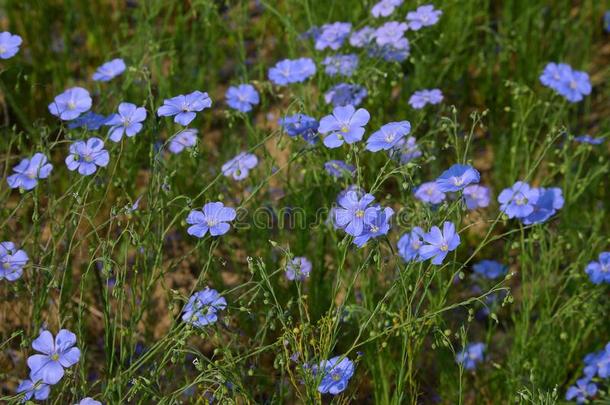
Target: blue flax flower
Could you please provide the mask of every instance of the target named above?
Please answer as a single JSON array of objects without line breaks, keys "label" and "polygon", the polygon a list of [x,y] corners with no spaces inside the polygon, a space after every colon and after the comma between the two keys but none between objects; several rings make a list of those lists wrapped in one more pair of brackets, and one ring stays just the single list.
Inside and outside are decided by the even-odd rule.
[{"label": "blue flax flower", "polygon": [[71,129],[83,128],[89,131],[93,131],[97,130],[103,126],[109,118],[103,115],[99,114],[89,111],[73,120],[68,124],[68,128]]},{"label": "blue flax flower", "polygon": [[417,31],[424,27],[431,26],[436,24],[440,18],[442,14],[442,10],[435,10],[433,5],[422,5],[414,11],[408,12],[406,18],[408,22],[409,28],[414,31]]},{"label": "blue flax flower", "polygon": [[[356,191],[349,191],[339,198],[338,202],[339,206],[334,209],[335,219],[335,223],[339,228],[344,229],[346,233],[355,237],[361,235],[364,229],[365,217],[368,206],[374,201],[374,196],[368,193],[360,197]],[[368,214],[374,216],[375,212],[368,211]]]},{"label": "blue flax flower", "polygon": [[404,42],[404,32],[408,29],[408,25],[403,22],[391,21],[387,22],[378,28],[375,33],[375,40],[377,45],[381,47],[388,45],[391,46],[395,46]]},{"label": "blue flax flower", "polygon": [[258,163],[258,159],[256,155],[246,152],[242,152],[227,162],[222,166],[221,170],[224,176],[228,177],[232,177],[236,180],[241,180],[245,179],[248,175],[250,170],[254,169]]},{"label": "blue flax flower", "polygon": [[345,356],[342,360],[340,355],[324,361],[312,368],[315,374],[321,373],[322,377],[321,381],[318,387],[318,391],[323,394],[328,393],[333,395],[337,395],[346,389],[350,379],[353,376],[355,369],[354,363]]},{"label": "blue flax flower", "polygon": [[236,210],[230,207],[225,207],[222,202],[211,202],[204,206],[202,211],[198,210],[192,210],[187,217],[186,221],[190,226],[187,231],[188,234],[201,238],[209,231],[211,236],[217,236],[222,235],[228,232],[230,228],[229,222],[235,219],[236,215]]},{"label": "blue flax flower", "polygon": [[594,137],[587,134],[579,136],[578,136],[574,138],[575,141],[581,143],[586,143],[592,145],[599,145],[605,142],[605,138],[603,137]]},{"label": "blue flax flower", "polygon": [[249,84],[241,84],[237,86],[231,86],[227,91],[225,96],[227,104],[234,109],[245,113],[251,111],[254,105],[258,105],[260,101],[259,94],[255,88],[255,87]]},{"label": "blue flax flower", "polygon": [[471,210],[478,208],[482,208],[488,206],[490,202],[490,190],[488,187],[479,185],[470,185],[465,187],[463,191],[463,197],[467,208]]},{"label": "blue flax flower", "polygon": [[427,182],[422,184],[415,189],[414,196],[421,201],[424,202],[436,205],[441,203],[445,200],[446,196],[440,189],[436,182]]},{"label": "blue flax flower", "polygon": [[23,272],[23,268],[27,263],[29,259],[25,251],[16,248],[15,243],[8,241],[0,242],[0,280],[5,279],[9,281],[14,281],[20,278]]},{"label": "blue flax flower", "polygon": [[441,265],[448,253],[457,249],[460,243],[460,238],[456,231],[453,223],[446,221],[444,223],[442,233],[439,227],[435,226],[432,227],[429,232],[424,235],[423,239],[425,243],[419,250],[422,260],[432,259],[430,263],[437,265]]},{"label": "blue flax flower", "polygon": [[610,378],[610,342],[602,350],[587,354],[584,358],[585,367],[583,371],[585,376],[590,379],[591,379],[597,376],[602,379]]},{"label": "blue flax flower", "polygon": [[577,380],[575,385],[569,387],[566,393],[566,400],[570,401],[575,399],[578,404],[585,404],[586,399],[595,396],[597,392],[597,386],[587,378],[582,378]]},{"label": "blue flax flower", "polygon": [[534,205],[537,201],[540,195],[539,189],[531,188],[526,182],[517,181],[512,187],[503,190],[498,197],[498,201],[500,204],[500,210],[506,214],[510,218],[524,218],[531,214],[534,210]]},{"label": "blue flax flower", "polygon": [[323,141],[325,146],[332,148],[340,147],[344,142],[352,144],[361,140],[365,131],[364,126],[368,123],[370,116],[367,110],[361,108],[357,110],[351,105],[334,108],[333,113],[321,119],[318,131],[323,134],[327,134]]},{"label": "blue flax flower", "polygon": [[197,141],[197,135],[198,131],[195,129],[186,128],[178,133],[169,140],[169,144],[168,148],[170,152],[174,154],[178,154],[182,152],[185,148],[190,148],[196,145]]},{"label": "blue flax flower", "polygon": [[422,260],[419,254],[419,251],[423,244],[423,238],[425,234],[424,230],[420,227],[414,227],[411,232],[402,235],[397,244],[398,252],[402,259],[407,262],[416,261],[420,261]]},{"label": "blue flax flower", "polygon": [[539,197],[533,206],[533,212],[521,220],[526,225],[543,223],[556,213],[556,211],[562,208],[564,204],[564,200],[561,189],[557,188],[538,188]]},{"label": "blue flax flower", "polygon": [[362,86],[355,84],[341,83],[334,86],[328,91],[324,95],[325,102],[328,104],[332,104],[334,107],[351,105],[355,107],[361,104],[363,100],[368,94],[367,90]]},{"label": "blue flax flower", "polygon": [[543,85],[554,90],[570,102],[575,103],[581,101],[585,95],[589,95],[592,89],[588,74],[585,72],[574,70],[568,65],[560,63],[558,64],[551,62],[546,65],[539,79]]},{"label": "blue flax flower", "polygon": [[76,346],[76,335],[66,329],[61,329],[55,338],[49,331],[45,330],[32,342],[33,349],[41,353],[30,356],[27,360],[27,364],[30,369],[30,377],[32,381],[42,380],[46,384],[54,385],[60,381],[64,375],[64,368],[69,368],[78,362],[81,354],[80,350]]},{"label": "blue flax flower", "polygon": [[52,171],[53,167],[44,154],[40,153],[36,153],[30,158],[23,159],[18,165],[16,165],[13,169],[14,174],[7,176],[7,182],[10,188],[21,188],[25,190],[30,190],[36,187],[39,179],[44,179],[48,177]]},{"label": "blue flax flower", "polygon": [[474,273],[484,278],[492,280],[505,275],[507,271],[507,266],[503,264],[493,260],[483,260],[473,265]]},{"label": "blue flax flower", "polygon": [[206,287],[205,289],[194,293],[185,306],[182,318],[183,321],[190,323],[197,327],[202,327],[216,322],[218,318],[217,312],[226,308],[227,304],[226,300],[216,290]]},{"label": "blue flax flower", "polygon": [[122,58],[117,58],[112,60],[101,65],[92,76],[93,81],[98,81],[107,82],[120,75],[125,71],[126,67],[125,63]]},{"label": "blue flax flower", "polygon": [[352,177],[355,172],[355,166],[348,164],[341,160],[329,160],[324,165],[325,170],[332,176],[337,178],[346,177]]},{"label": "blue flax flower", "polygon": [[375,4],[371,10],[371,14],[376,18],[382,17],[386,17],[390,15],[395,11],[396,7],[400,6],[403,2],[403,0],[381,0]]},{"label": "blue flax flower", "polygon": [[315,50],[323,50],[327,48],[334,50],[338,50],[343,44],[345,40],[349,35],[352,27],[351,23],[341,22],[334,22],[336,23],[325,24],[320,28],[321,30],[315,42]]},{"label": "blue flax flower", "polygon": [[77,170],[82,175],[87,176],[95,173],[98,167],[106,167],[109,162],[109,155],[108,151],[104,149],[104,144],[101,139],[94,137],[84,141],[77,141],[70,145],[69,150],[69,154],[65,160],[67,167],[71,172]]},{"label": "blue flax flower", "polygon": [[309,58],[301,58],[293,60],[286,59],[279,62],[273,67],[269,69],[268,76],[269,80],[275,84],[280,86],[284,86],[290,84],[303,82],[316,73],[316,67],[314,61]]},{"label": "blue flax flower", "polygon": [[278,123],[290,137],[302,136],[306,141],[312,144],[317,141],[317,137],[319,125],[319,122],[314,118],[304,114],[297,113],[278,120]]},{"label": "blue flax flower", "polygon": [[99,401],[92,399],[94,398],[89,397],[85,397],[78,403],[74,405],[104,405]]},{"label": "blue flax flower", "polygon": [[86,89],[79,87],[73,87],[56,96],[53,102],[48,105],[49,112],[53,115],[65,121],[73,120],[91,108],[92,104],[92,99]]},{"label": "blue flax flower", "polygon": [[159,117],[164,116],[174,116],[174,122],[184,126],[186,126],[196,118],[196,112],[202,111],[203,109],[211,107],[212,102],[207,92],[195,91],[186,95],[180,95],[169,99],[165,99],[163,105],[157,109],[157,114]]},{"label": "blue flax flower", "polygon": [[410,133],[411,125],[409,121],[403,121],[399,122],[392,122],[384,125],[377,131],[372,134],[368,139],[366,149],[370,151],[375,152],[382,150],[389,150],[395,147],[406,135]]},{"label": "blue flax flower", "polygon": [[[585,270],[589,277],[592,283],[597,284],[606,283],[610,283],[610,252],[602,252],[599,256],[597,261],[592,261],[587,265]],[[609,350],[608,362],[610,371],[610,352]]]},{"label": "blue flax flower", "polygon": [[443,192],[456,192],[473,183],[478,183],[480,180],[480,175],[478,171],[471,166],[460,164],[455,164],[443,172],[436,180],[439,190]]},{"label": "blue flax flower", "polygon": [[305,257],[295,257],[287,263],[285,273],[287,279],[291,281],[297,280],[302,281],[309,277],[310,273],[312,269],[312,263]]},{"label": "blue flax flower", "polygon": [[104,125],[111,127],[109,131],[109,138],[114,142],[120,142],[124,134],[128,137],[132,137],[139,133],[143,127],[142,122],[146,119],[147,113],[145,107],[138,107],[134,104],[124,102],[119,104],[117,113],[110,116]]},{"label": "blue flax flower", "polygon": [[609,10],[604,13],[603,22],[604,30],[608,33],[610,33],[610,10]]},{"label": "blue flax flower", "polygon": [[484,357],[484,353],[486,348],[485,344],[481,343],[473,343],[467,345],[463,350],[456,355],[456,362],[460,364],[467,370],[473,370],[479,362],[483,361]]},{"label": "blue flax flower", "polygon": [[401,139],[392,149],[388,151],[391,157],[396,159],[403,165],[423,155],[416,141],[415,137],[411,136],[410,137]]},{"label": "blue flax flower", "polygon": [[374,39],[375,39],[375,35],[376,29],[366,26],[361,29],[352,33],[349,40],[350,45],[356,48],[363,48],[369,46]]},{"label": "blue flax flower", "polygon": [[50,393],[50,385],[45,383],[40,380],[34,382],[30,379],[26,379],[21,381],[17,388],[17,393],[23,394],[23,402],[29,401],[33,398],[39,401],[42,401],[47,399]]},{"label": "blue flax flower", "polygon": [[362,247],[371,239],[388,234],[390,227],[390,220],[394,213],[393,209],[389,207],[383,208],[377,206],[367,208],[364,216],[365,220],[363,231],[360,235],[355,237],[353,241],[358,247]]},{"label": "blue flax flower", "polygon": [[443,95],[440,89],[431,89],[429,90],[425,89],[414,92],[411,96],[408,102],[412,108],[416,109],[420,109],[424,108],[428,103],[433,105],[438,104],[443,101]]},{"label": "blue flax flower", "polygon": [[12,57],[18,53],[20,45],[22,44],[22,38],[18,35],[11,34],[10,32],[5,31],[0,33],[0,59],[8,59]]},{"label": "blue flax flower", "polygon": [[358,56],[355,54],[347,54],[345,55],[339,55],[329,56],[324,59],[322,63],[325,67],[325,73],[332,77],[332,76],[341,75],[349,77],[353,75],[354,71],[357,69],[359,62]]}]

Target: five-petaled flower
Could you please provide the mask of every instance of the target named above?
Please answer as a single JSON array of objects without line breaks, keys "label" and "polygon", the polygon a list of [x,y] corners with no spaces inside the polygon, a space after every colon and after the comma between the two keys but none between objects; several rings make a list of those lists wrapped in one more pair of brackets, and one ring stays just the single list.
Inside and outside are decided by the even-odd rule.
[{"label": "five-petaled flower", "polygon": [[312,269],[312,263],[305,257],[298,256],[300,257],[295,257],[287,262],[286,267],[285,273],[287,279],[292,281],[295,280],[302,281],[306,279],[309,275]]},{"label": "five-petaled flower", "polygon": [[185,148],[190,148],[196,145],[197,141],[197,129],[186,128],[175,135],[169,140],[169,144],[168,148],[170,152],[174,154],[178,154],[182,152]]},{"label": "five-petaled flower", "polygon": [[439,190],[443,192],[456,192],[471,184],[480,182],[480,175],[478,171],[469,165],[458,164],[454,164],[440,175],[436,180]]},{"label": "five-petaled flower", "polygon": [[86,89],[79,87],[73,87],[56,96],[53,102],[48,105],[49,112],[53,115],[56,116],[62,120],[67,121],[75,119],[83,113],[88,111],[92,105],[92,99]]},{"label": "five-petaled flower", "polygon": [[407,262],[416,261],[420,261],[422,260],[419,254],[419,251],[423,244],[423,238],[425,234],[424,230],[420,227],[414,227],[411,232],[404,234],[399,240],[397,244],[398,251],[401,258]]},{"label": "five-petaled flower", "polygon": [[484,354],[486,347],[485,343],[475,343],[469,344],[461,351],[456,355],[456,362],[460,364],[467,370],[473,370],[476,366],[477,363],[481,362],[484,358]]},{"label": "five-petaled flower", "polygon": [[241,180],[245,179],[248,175],[250,170],[254,169],[258,163],[258,159],[256,155],[246,152],[242,152],[224,164],[221,168],[223,175],[227,177],[231,177],[236,180]]},{"label": "five-petaled flower", "polygon": [[333,395],[337,395],[346,389],[350,379],[353,376],[355,369],[354,363],[346,357],[341,356],[337,356],[327,360],[321,361],[319,365],[315,365],[312,369],[315,374],[321,373],[321,380],[318,387],[318,391],[323,394],[328,393]]},{"label": "five-petaled flower", "polygon": [[106,167],[109,162],[109,155],[108,151],[104,149],[104,144],[101,139],[94,137],[84,141],[77,141],[70,145],[69,154],[65,159],[65,163],[70,171],[78,170],[81,175],[87,176],[95,173],[98,167]]},{"label": "five-petaled flower", "polygon": [[366,149],[370,151],[375,152],[382,150],[389,150],[397,146],[400,141],[411,131],[411,125],[409,121],[402,121],[400,122],[392,122],[384,125],[377,131],[372,134],[368,139]]},{"label": "five-petaled flower", "polygon": [[126,68],[125,62],[121,58],[117,58],[112,60],[101,65],[92,76],[93,81],[100,81],[105,82],[109,81],[123,73]]},{"label": "five-petaled flower", "polygon": [[18,165],[16,165],[13,169],[14,174],[7,176],[7,182],[10,188],[21,188],[25,190],[30,190],[36,187],[39,179],[44,179],[48,177],[52,171],[53,167],[44,154],[40,153],[36,153],[30,158],[23,159]]},{"label": "five-petaled flower", "polygon": [[225,95],[227,104],[232,108],[241,112],[248,112],[252,110],[253,106],[259,104],[260,100],[259,95],[255,87],[249,84],[239,84],[241,85],[229,87]]},{"label": "five-petaled flower", "polygon": [[521,218],[526,217],[534,211],[534,205],[537,201],[540,195],[539,189],[532,188],[526,183],[518,180],[512,187],[503,190],[498,197],[498,201],[500,204],[500,210],[506,214],[510,218]]},{"label": "five-petaled flower", "polygon": [[[365,217],[367,214],[367,207],[374,201],[374,197],[370,194],[364,194],[360,199],[357,192],[353,191],[348,191],[345,195],[340,197],[338,201],[339,207],[334,209],[335,219],[335,224],[339,227],[345,230],[346,233],[353,236],[359,236],[364,230]],[[376,210],[368,211],[369,219],[372,219],[376,214]]]},{"label": "five-petaled flower", "polygon": [[42,401],[47,399],[50,393],[50,385],[38,380],[35,382],[30,379],[26,379],[21,381],[16,390],[18,394],[23,394],[23,402],[31,400],[32,397],[38,401]]},{"label": "five-petaled flower", "polygon": [[196,113],[212,106],[212,102],[207,92],[195,91],[186,95],[179,95],[169,99],[165,99],[163,105],[157,109],[157,116],[174,116],[174,122],[184,126],[186,126],[196,118]]},{"label": "five-petaled flower", "polygon": [[146,119],[147,113],[145,107],[138,107],[134,104],[124,102],[119,104],[118,109],[118,113],[114,114],[107,119],[105,125],[110,126],[109,137],[113,142],[119,142],[122,138],[124,134],[128,137],[132,137],[142,130],[142,122]]},{"label": "five-petaled flower", "polygon": [[[585,270],[589,277],[592,283],[597,284],[606,283],[610,283],[610,252],[602,252],[599,256],[597,261],[592,261],[588,263]],[[610,349],[609,351],[608,362],[608,367],[610,371]]]},{"label": "five-petaled flower", "polygon": [[64,374],[64,368],[68,368],[75,364],[79,361],[81,353],[76,346],[76,335],[68,330],[62,328],[54,339],[52,334],[46,330],[42,331],[38,337],[32,343],[32,348],[43,354],[36,354],[31,356],[27,359],[27,363],[31,371],[30,378],[34,381],[42,380],[43,383],[53,385],[60,381]]},{"label": "five-petaled flower", "polygon": [[22,38],[18,35],[11,34],[10,32],[5,31],[0,33],[0,59],[8,59],[12,57],[17,53],[22,42]]},{"label": "five-petaled flower", "polygon": [[191,324],[197,327],[202,327],[216,322],[218,318],[217,312],[226,308],[227,304],[226,299],[219,294],[216,290],[206,287],[205,289],[194,293],[189,299],[183,311],[182,320]]},{"label": "five-petaled flower", "polygon": [[236,210],[230,207],[225,207],[222,202],[210,202],[205,205],[202,210],[192,210],[185,221],[191,226],[187,229],[187,233],[193,236],[200,238],[204,237],[208,231],[213,236],[217,236],[222,235],[228,232],[230,228],[229,222],[235,219],[236,215]]},{"label": "five-petaled flower", "polygon": [[336,107],[333,111],[332,115],[328,115],[321,119],[318,131],[323,134],[327,134],[324,140],[324,144],[330,148],[336,148],[340,146],[344,143],[352,144],[361,140],[365,131],[364,127],[368,122],[370,118],[368,111],[362,108],[356,110],[351,104],[343,107]]},{"label": "five-petaled flower", "polygon": [[16,248],[15,243],[8,241],[0,242],[0,280],[5,279],[9,281],[14,281],[20,278],[23,272],[23,268],[27,263],[29,259],[25,251]]},{"label": "five-petaled flower", "polygon": [[422,260],[432,259],[430,263],[437,265],[441,265],[448,253],[457,249],[460,243],[460,238],[456,231],[453,223],[446,221],[443,225],[443,230],[441,231],[439,227],[433,226],[423,237],[425,244],[419,248],[419,254]]}]

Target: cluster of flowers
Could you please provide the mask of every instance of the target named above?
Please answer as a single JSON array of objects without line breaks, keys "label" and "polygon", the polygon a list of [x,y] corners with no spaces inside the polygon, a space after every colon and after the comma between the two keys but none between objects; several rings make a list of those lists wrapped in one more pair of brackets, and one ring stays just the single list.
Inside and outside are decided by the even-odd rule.
[{"label": "cluster of flowers", "polygon": [[599,351],[587,354],[584,358],[584,365],[583,376],[576,381],[575,385],[568,388],[566,395],[566,400],[575,400],[579,403],[584,403],[587,399],[595,396],[598,390],[597,380],[607,380],[610,376],[610,342],[605,347],[605,348]]},{"label": "cluster of flowers", "polygon": [[585,96],[590,94],[592,89],[588,74],[585,72],[574,70],[569,65],[562,63],[559,64],[551,62],[546,65],[543,72],[540,77],[540,82],[545,86],[554,90],[570,102],[574,103],[582,101]]},{"label": "cluster of flowers", "polygon": [[528,184],[518,180],[511,188],[504,189],[498,196],[498,201],[500,204],[500,210],[510,218],[516,218],[522,221],[525,225],[538,224],[545,222],[564,206],[564,202],[562,190],[558,188],[533,188]]}]

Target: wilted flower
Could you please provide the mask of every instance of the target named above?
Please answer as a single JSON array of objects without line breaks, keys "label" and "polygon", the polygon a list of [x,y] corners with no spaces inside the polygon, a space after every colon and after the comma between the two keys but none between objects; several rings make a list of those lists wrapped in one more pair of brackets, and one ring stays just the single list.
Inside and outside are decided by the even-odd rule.
[{"label": "wilted flower", "polygon": [[442,232],[437,226],[433,226],[423,237],[425,243],[419,250],[420,257],[424,260],[431,259],[431,264],[441,265],[448,253],[457,249],[460,243],[460,238],[456,231],[453,223],[446,221],[444,222]]},{"label": "wilted flower", "polygon": [[11,34],[10,32],[5,31],[0,33],[0,59],[8,59],[12,57],[18,53],[20,46],[22,42],[22,38],[18,35]]},{"label": "wilted flower", "polygon": [[147,113],[145,107],[138,107],[134,104],[124,102],[119,104],[118,109],[118,113],[113,115],[108,118],[104,125],[111,127],[109,131],[109,138],[114,142],[120,142],[125,133],[129,138],[135,136],[143,127],[142,122],[146,119]]},{"label": "wilted flower", "polygon": [[414,92],[411,96],[408,103],[415,109],[420,109],[424,108],[428,104],[439,104],[443,100],[443,96],[442,92],[438,89],[431,89],[429,90],[425,89]]},{"label": "wilted flower", "polygon": [[175,135],[169,140],[169,144],[168,148],[170,152],[174,154],[178,154],[182,152],[185,148],[190,148],[196,145],[197,141],[197,130],[195,129],[186,128]]},{"label": "wilted flower", "polygon": [[232,108],[244,113],[251,111],[254,105],[258,105],[260,101],[259,95],[255,87],[249,84],[241,84],[238,86],[230,86],[226,93],[226,100],[228,105]]},{"label": "wilted flower", "polygon": [[70,145],[69,154],[65,160],[68,169],[71,171],[77,170],[82,175],[88,176],[96,172],[97,167],[106,167],[109,162],[109,155],[108,151],[104,149],[104,144],[101,139],[94,137],[84,141],[77,141]]},{"label": "wilted flower", "polygon": [[105,82],[109,81],[123,73],[126,68],[126,66],[123,59],[117,58],[112,60],[101,65],[92,76],[93,81],[100,81]]},{"label": "wilted flower", "polygon": [[435,10],[433,5],[422,5],[414,11],[408,13],[406,17],[410,30],[416,31],[422,28],[422,27],[431,26],[437,23],[439,19],[442,14],[442,10]]},{"label": "wilted flower", "polygon": [[206,287],[205,289],[194,293],[189,299],[188,303],[185,305],[184,312],[182,316],[182,320],[192,324],[197,327],[202,327],[216,322],[218,318],[217,312],[226,308],[227,304],[226,300],[216,290]]},{"label": "wilted flower", "polygon": [[483,361],[484,357],[484,353],[486,348],[485,344],[481,343],[473,343],[467,345],[463,350],[456,355],[456,361],[460,364],[467,370],[473,370],[479,362]]},{"label": "wilted flower", "polygon": [[187,231],[188,234],[201,238],[209,231],[211,236],[217,236],[222,235],[228,232],[230,228],[229,222],[235,219],[236,215],[236,210],[230,207],[225,207],[222,202],[211,202],[204,206],[202,211],[198,210],[192,210],[187,217],[186,221],[190,226]]},{"label": "wilted flower", "polygon": [[92,105],[92,100],[87,90],[80,87],[75,87],[67,90],[55,97],[54,101],[48,105],[49,112],[53,115],[58,117],[62,120],[67,121],[75,119],[81,114],[89,110]]},{"label": "wilted flower", "polygon": [[300,59],[292,60],[286,59],[279,62],[273,67],[269,69],[268,76],[273,83],[280,86],[284,86],[289,84],[302,82],[304,81],[316,73],[316,66],[312,59],[308,58],[298,58]]},{"label": "wilted flower", "polygon": [[29,259],[25,251],[16,248],[15,243],[8,241],[0,242],[0,280],[5,279],[9,281],[14,281],[20,278],[23,272],[23,268],[27,263]]},{"label": "wilted flower", "polygon": [[186,95],[180,95],[169,99],[165,99],[163,105],[157,109],[157,114],[159,117],[166,116],[174,116],[174,122],[179,124],[185,126],[192,122],[196,116],[196,112],[202,111],[203,109],[211,107],[212,102],[207,92],[195,91]]},{"label": "wilted flower", "polygon": [[305,257],[295,257],[286,264],[286,269],[285,273],[287,279],[292,281],[297,280],[302,281],[309,277],[309,275],[312,269],[312,263]]},{"label": "wilted flower", "polygon": [[22,188],[25,190],[30,190],[36,187],[39,179],[44,179],[48,177],[52,171],[53,167],[48,161],[46,156],[41,153],[36,153],[29,159],[24,159],[17,165],[13,169],[14,174],[7,176],[7,182],[10,188]]},{"label": "wilted flower", "polygon": [[325,146],[332,148],[336,148],[340,146],[345,142],[351,144],[361,140],[365,131],[364,126],[368,123],[370,116],[367,110],[361,108],[356,111],[353,106],[349,105],[344,107],[338,107],[334,108],[333,113],[321,119],[318,131],[323,134],[327,134],[323,141]]},{"label": "wilted flower", "polygon": [[411,130],[411,125],[409,121],[402,121],[400,122],[392,122],[384,125],[377,131],[372,134],[368,139],[366,149],[373,152],[376,152],[380,150],[389,150],[395,147]]},{"label": "wilted flower", "polygon": [[31,371],[30,374],[31,381],[36,381],[40,380],[47,384],[53,385],[60,381],[64,374],[64,368],[68,368],[75,364],[79,361],[81,353],[76,346],[76,335],[68,330],[62,328],[54,339],[52,334],[46,330],[42,331],[38,337],[32,343],[33,349],[41,353],[30,356],[26,361]]},{"label": "wilted flower", "polygon": [[256,167],[258,163],[258,159],[256,155],[250,153],[242,152],[224,164],[221,169],[223,175],[227,177],[231,176],[236,180],[241,180],[245,179],[248,175],[250,170]]}]

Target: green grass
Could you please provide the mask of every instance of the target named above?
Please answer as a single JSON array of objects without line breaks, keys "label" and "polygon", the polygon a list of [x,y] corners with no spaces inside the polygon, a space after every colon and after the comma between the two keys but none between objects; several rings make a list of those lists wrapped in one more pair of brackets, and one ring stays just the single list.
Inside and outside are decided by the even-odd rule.
[{"label": "green grass", "polygon": [[[5,1],[0,26],[23,37],[24,45],[16,57],[0,62],[0,165],[3,175],[0,191],[0,238],[19,243],[31,258],[21,280],[0,283],[0,402],[16,403],[15,386],[28,374],[26,362],[40,327],[75,331],[83,357],[52,390],[49,403],[66,404],[90,395],[106,404],[205,403],[210,394],[222,403],[432,403],[437,395],[443,404],[561,403],[566,389],[582,374],[582,356],[603,347],[610,339],[608,285],[593,286],[584,272],[585,265],[610,246],[609,147],[571,143],[563,134],[608,136],[608,34],[602,28],[603,1],[463,0],[436,1],[444,15],[436,26],[408,34],[412,55],[402,64],[367,59],[362,51],[359,71],[348,81],[365,85],[369,93],[362,106],[372,113],[367,135],[389,121],[409,120],[425,156],[403,167],[358,145],[339,149],[311,148],[282,134],[276,124],[278,117],[299,111],[319,118],[331,112],[322,94],[339,80],[324,76],[320,62],[328,52],[315,52],[312,42],[298,36],[313,25],[349,20],[356,27],[380,23],[370,16],[371,1],[231,1]],[[94,111],[109,115],[122,100],[145,106],[149,113],[143,132],[119,144],[107,143],[111,158],[108,167],[87,178],[67,170],[63,162],[70,141],[95,136],[83,130],[69,130],[46,111],[55,95],[76,84],[94,93]],[[352,181],[330,179],[322,165],[332,157],[358,165],[354,182],[375,194],[378,201],[402,213],[388,236],[359,250],[321,214]],[[434,210],[411,197],[414,188],[456,162],[471,162],[494,193],[490,208],[474,212],[464,210],[459,201],[451,201]],[[500,216],[495,197],[520,178],[538,186],[561,186],[567,204],[550,222],[529,228]],[[171,157],[155,148],[180,129],[171,120],[152,117],[164,98],[196,90],[208,91],[215,105],[193,121],[200,135],[197,149]],[[463,244],[442,266],[403,262],[396,254],[396,239],[414,226],[436,226],[447,218],[457,224]],[[211,200],[242,208],[240,225],[221,238],[198,240],[186,234],[187,213]],[[548,61],[563,61],[590,74],[595,91],[581,103],[571,105],[540,84],[537,78]],[[341,396],[320,396],[317,382],[301,365],[343,354],[356,362],[356,373]],[[208,285],[224,294],[229,305],[217,324],[196,330],[182,322],[179,315],[190,294]],[[54,163],[53,174],[28,193],[8,189],[5,179],[15,164],[35,151],[45,152]],[[267,82],[267,69],[281,59],[309,56],[318,62],[318,74],[307,82],[280,89]],[[261,104],[248,116],[226,109],[224,93],[229,85],[249,81],[261,92]],[[489,257],[510,265],[510,276],[473,293],[470,278],[472,263]],[[255,152],[261,163],[241,184],[222,176],[220,166],[243,149]],[[453,358],[467,341],[488,344],[487,360],[473,373],[460,369]],[[312,275],[304,284],[287,283],[283,275],[285,259],[305,255],[314,263]],[[439,87],[446,96],[442,106],[413,111],[406,102],[415,89]],[[103,85],[89,79],[95,68],[113,57],[123,57],[129,67],[123,76]],[[304,226],[260,226],[270,212],[280,218],[290,207],[302,209]],[[483,321],[475,316],[488,296],[501,290],[508,294]],[[394,17],[400,19],[418,3],[407,0]],[[596,398],[608,402],[608,384]],[[141,195],[140,210],[127,209]]]}]

